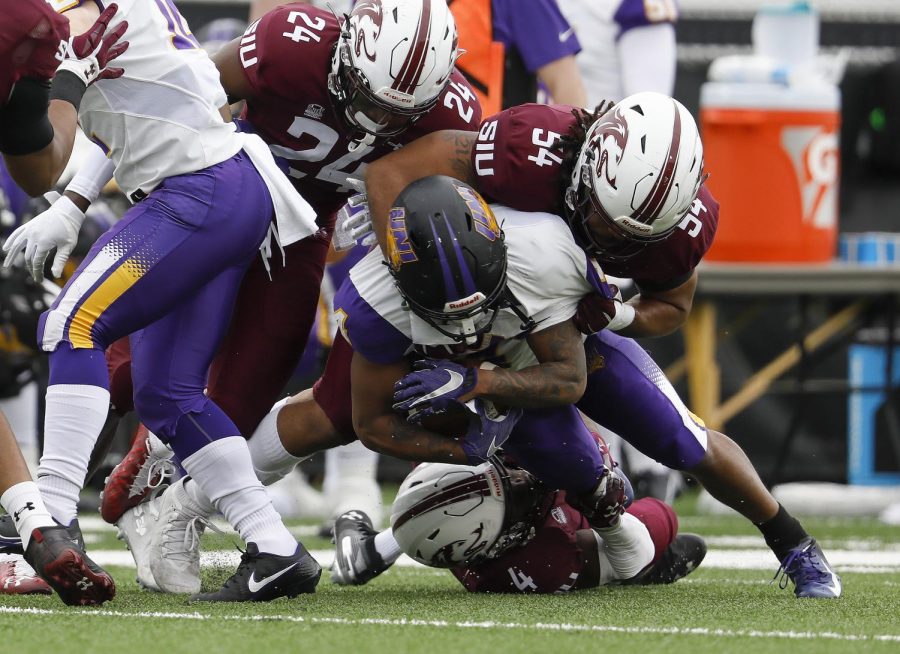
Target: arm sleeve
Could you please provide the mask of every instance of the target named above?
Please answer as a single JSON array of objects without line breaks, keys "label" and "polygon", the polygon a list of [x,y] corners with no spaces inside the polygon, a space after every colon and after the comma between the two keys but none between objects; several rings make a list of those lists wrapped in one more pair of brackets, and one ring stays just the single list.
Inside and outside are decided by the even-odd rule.
[{"label": "arm sleeve", "polygon": [[581,46],[572,28],[561,12],[556,0],[517,0],[512,6],[509,14],[510,38],[513,44],[520,54],[529,72],[533,73],[543,66],[566,56],[574,55],[581,51]]},{"label": "arm sleeve", "polygon": [[50,84],[48,80],[33,78],[22,78],[15,84],[8,103],[0,109],[0,153],[16,156],[28,155],[43,149],[53,141],[54,131],[48,116],[49,96]]}]

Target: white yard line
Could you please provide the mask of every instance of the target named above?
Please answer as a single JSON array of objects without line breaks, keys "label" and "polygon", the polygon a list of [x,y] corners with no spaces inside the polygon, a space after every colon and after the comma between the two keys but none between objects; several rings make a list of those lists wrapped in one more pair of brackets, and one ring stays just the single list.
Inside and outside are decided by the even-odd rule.
[{"label": "white yard line", "polygon": [[564,623],[516,623],[488,621],[484,622],[459,622],[432,620],[416,620],[381,618],[364,618],[358,619],[319,617],[309,617],[290,615],[257,615],[247,616],[225,615],[206,615],[195,612],[129,612],[98,609],[42,609],[22,607],[0,607],[0,614],[80,616],[149,619],[165,619],[214,622],[218,621],[239,622],[278,621],[311,624],[324,624],[344,626],[381,626],[500,630],[521,630],[563,632],[686,635],[724,637],[808,640],[875,641],[900,642],[900,634],[883,634],[871,635],[830,632],[814,632],[739,630],[699,627],[643,627],[608,625],[591,625]]}]

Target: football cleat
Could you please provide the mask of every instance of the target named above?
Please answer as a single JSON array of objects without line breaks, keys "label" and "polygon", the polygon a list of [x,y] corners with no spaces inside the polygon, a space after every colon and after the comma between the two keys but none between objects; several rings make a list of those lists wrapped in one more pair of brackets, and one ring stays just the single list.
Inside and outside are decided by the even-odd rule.
[{"label": "football cleat", "polygon": [[[15,527],[12,517],[7,515],[0,516],[0,554],[24,554],[21,537]],[[67,528],[71,539],[72,539],[80,549],[84,550],[84,541],[78,520],[74,519]]]},{"label": "football cleat", "polygon": [[23,553],[21,538],[16,528],[12,516],[8,515],[0,516],[0,553],[21,554]]},{"label": "football cleat", "polygon": [[781,575],[779,587],[783,589],[787,587],[788,578],[795,583],[794,593],[799,598],[839,598],[842,592],[842,584],[841,579],[828,562],[824,554],[814,538],[808,536],[785,557],[773,578],[773,582]]},{"label": "football cleat", "polygon": [[145,520],[147,535],[141,538],[133,551],[137,562],[139,553],[145,560],[157,590],[164,592],[194,594],[200,592],[200,540],[207,526],[221,533],[207,521],[202,511],[185,491],[184,484],[187,478],[183,478],[146,503]]},{"label": "football cleat", "polygon": [[152,447],[149,432],[146,427],[140,424],[131,448],[123,460],[117,465],[106,479],[104,488],[101,494],[101,516],[108,523],[115,524],[127,510],[145,501],[153,490],[159,487],[175,474],[176,466],[171,460],[172,453],[167,451],[162,455]]},{"label": "football cleat", "polygon": [[314,592],[321,575],[321,567],[307,551],[302,544],[298,544],[297,549],[293,555],[281,556],[259,552],[257,545],[251,542],[243,553],[237,571],[224,584],[220,590],[210,593],[201,593],[193,596],[191,601],[227,602],[268,601],[283,597],[293,598],[300,594]]},{"label": "football cleat", "polygon": [[375,538],[377,534],[368,515],[361,511],[353,510],[344,513],[337,518],[334,529],[335,557],[331,569],[332,582],[341,585],[363,585],[389,568],[375,548]]},{"label": "football cleat", "polygon": [[52,589],[46,581],[39,577],[31,566],[18,554],[0,555],[0,594],[52,594]]},{"label": "football cleat", "polygon": [[117,529],[117,538],[125,542],[135,561],[137,570],[136,581],[139,586],[147,590],[156,591],[161,591],[154,578],[150,566],[150,530],[158,520],[158,505],[154,499],[140,504],[126,511],[116,523]]},{"label": "football cleat", "polygon": [[628,583],[636,585],[669,584],[687,576],[701,564],[707,552],[707,547],[704,539],[693,533],[680,533],[662,554],[659,560],[640,576]]},{"label": "football cleat", "polygon": [[[115,585],[112,577],[90,559],[79,544],[71,537],[71,528],[55,527],[39,527],[32,532],[31,540],[25,553],[25,559],[32,567],[60,596],[64,603],[71,605],[99,605],[115,596]],[[73,523],[76,529],[78,523]]]}]

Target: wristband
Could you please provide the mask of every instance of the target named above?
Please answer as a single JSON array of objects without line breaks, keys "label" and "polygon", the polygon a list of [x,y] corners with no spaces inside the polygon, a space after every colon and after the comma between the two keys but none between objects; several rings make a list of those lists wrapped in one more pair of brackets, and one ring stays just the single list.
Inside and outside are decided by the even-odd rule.
[{"label": "wristband", "polygon": [[86,83],[76,74],[68,70],[58,69],[51,83],[50,94],[50,100],[58,99],[71,103],[78,110],[82,99],[87,87]]},{"label": "wristband", "polygon": [[636,314],[634,307],[628,303],[617,303],[615,316],[611,319],[607,326],[607,329],[617,332],[629,326],[634,321]]},{"label": "wristband", "polygon": [[103,189],[112,177],[115,170],[115,163],[110,160],[99,146],[94,145],[85,157],[76,174],[66,187],[66,191],[74,192],[92,203],[98,198]]}]

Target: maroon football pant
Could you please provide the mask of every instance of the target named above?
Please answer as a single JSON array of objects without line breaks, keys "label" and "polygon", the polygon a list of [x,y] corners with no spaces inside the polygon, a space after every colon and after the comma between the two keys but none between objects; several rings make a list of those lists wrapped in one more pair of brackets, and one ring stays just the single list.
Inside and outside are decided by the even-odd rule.
[{"label": "maroon football pant", "polygon": [[[280,396],[301,358],[316,315],[329,239],[319,233],[285,247],[285,264],[276,248],[270,261],[271,281],[260,258],[256,259],[243,279],[229,327],[209,372],[208,394],[234,422],[245,437],[249,437]],[[110,373],[111,402],[118,414],[123,415],[133,409],[129,346],[127,338],[122,338],[107,349],[107,357]]]}]

